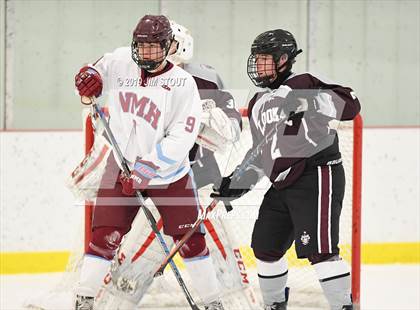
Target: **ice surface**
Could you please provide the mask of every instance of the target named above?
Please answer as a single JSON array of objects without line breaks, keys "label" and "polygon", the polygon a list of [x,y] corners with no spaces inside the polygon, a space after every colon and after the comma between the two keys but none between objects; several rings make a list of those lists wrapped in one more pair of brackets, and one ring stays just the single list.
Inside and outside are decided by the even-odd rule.
[{"label": "ice surface", "polygon": [[[416,310],[420,309],[420,265],[364,265],[362,268],[361,302],[363,310]],[[9,275],[0,277],[0,310],[10,310],[25,309],[23,305],[29,298],[33,298],[46,292],[57,284],[61,277],[61,273],[52,273],[48,274],[26,275]],[[170,308],[173,309],[189,309],[187,308]]]}]

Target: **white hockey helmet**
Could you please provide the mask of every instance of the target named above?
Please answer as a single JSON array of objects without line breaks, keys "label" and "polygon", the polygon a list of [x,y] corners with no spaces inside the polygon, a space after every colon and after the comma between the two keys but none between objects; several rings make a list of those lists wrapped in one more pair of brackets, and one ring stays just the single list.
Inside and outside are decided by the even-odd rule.
[{"label": "white hockey helmet", "polygon": [[170,23],[172,31],[174,38],[174,40],[178,42],[177,49],[174,53],[168,56],[168,59],[173,63],[177,65],[181,63],[188,63],[192,59],[193,55],[193,38],[190,33],[190,32],[187,28],[183,26],[178,24],[171,19]]}]

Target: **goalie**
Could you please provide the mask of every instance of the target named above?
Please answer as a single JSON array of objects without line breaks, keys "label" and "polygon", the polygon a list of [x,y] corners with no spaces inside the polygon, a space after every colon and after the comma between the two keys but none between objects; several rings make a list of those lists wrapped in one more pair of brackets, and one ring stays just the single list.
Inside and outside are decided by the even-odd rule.
[{"label": "goalie", "polygon": [[242,124],[240,112],[235,108],[233,96],[229,93],[222,90],[224,86],[220,77],[212,67],[202,64],[195,64],[189,63],[193,55],[193,38],[190,34],[189,30],[183,26],[171,20],[171,26],[174,37],[169,54],[168,59],[173,63],[179,66],[192,75],[198,87],[203,109],[200,130],[195,144],[191,150],[189,155],[196,184],[199,189],[209,184],[218,185],[222,177],[213,152],[224,152],[227,145],[238,141],[240,134]]}]

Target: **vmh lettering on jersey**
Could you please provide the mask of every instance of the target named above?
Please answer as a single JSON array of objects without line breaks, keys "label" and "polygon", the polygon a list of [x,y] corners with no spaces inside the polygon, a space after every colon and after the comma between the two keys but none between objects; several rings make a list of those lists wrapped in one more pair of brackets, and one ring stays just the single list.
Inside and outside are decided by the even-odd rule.
[{"label": "vmh lettering on jersey", "polygon": [[119,91],[119,99],[123,112],[127,113],[131,113],[136,115],[142,118],[148,122],[155,129],[157,129],[157,125],[161,114],[161,112],[156,105],[151,99],[144,96],[138,98],[137,94],[132,92],[125,92]]}]

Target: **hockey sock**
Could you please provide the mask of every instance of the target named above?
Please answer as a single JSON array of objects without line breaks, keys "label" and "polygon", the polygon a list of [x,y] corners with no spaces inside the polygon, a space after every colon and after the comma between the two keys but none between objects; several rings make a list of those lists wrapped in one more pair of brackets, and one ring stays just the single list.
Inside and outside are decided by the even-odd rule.
[{"label": "hockey sock", "polygon": [[208,304],[216,300],[220,297],[220,289],[213,263],[212,259],[210,255],[204,256],[199,256],[191,258],[184,258],[184,262],[187,270],[191,278],[194,287],[204,304]]},{"label": "hockey sock", "polygon": [[313,265],[318,276],[320,284],[329,303],[332,310],[336,310],[341,309],[346,305],[351,305],[351,286],[350,269],[348,265],[344,260],[340,259],[341,260],[327,261],[321,262]]},{"label": "hockey sock", "polygon": [[281,259],[273,262],[268,262],[257,259],[257,264],[258,276],[260,287],[262,293],[264,304],[271,305],[275,302],[282,302],[286,301],[286,286],[288,274],[287,259],[283,256]]},{"label": "hockey sock", "polygon": [[109,270],[111,263],[111,261],[105,259],[97,256],[89,255],[85,255],[83,259],[79,282],[75,290],[76,294],[81,296],[96,297],[97,293],[98,293],[101,286],[104,282],[104,278]]}]

